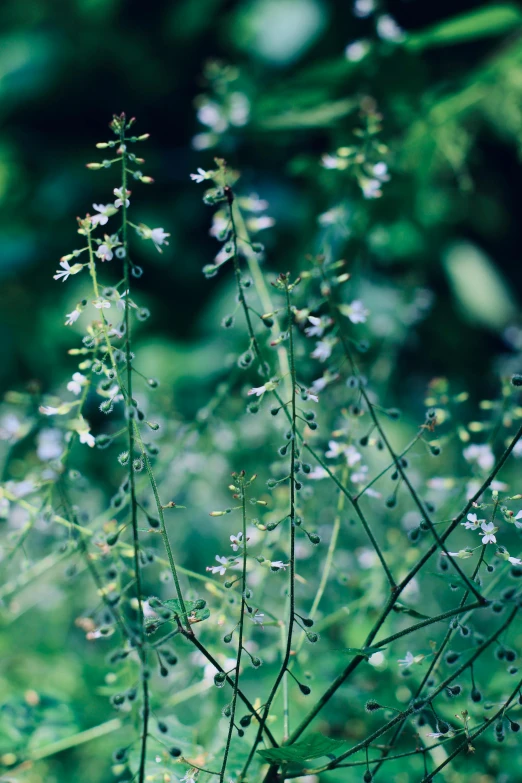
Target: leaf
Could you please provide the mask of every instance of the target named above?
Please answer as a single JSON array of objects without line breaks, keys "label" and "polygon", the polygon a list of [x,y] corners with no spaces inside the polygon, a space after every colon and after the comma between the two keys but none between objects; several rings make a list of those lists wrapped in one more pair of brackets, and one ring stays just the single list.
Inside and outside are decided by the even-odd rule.
[{"label": "leaf", "polygon": [[405,43],[408,48],[419,50],[434,46],[442,46],[467,42],[478,38],[504,34],[522,25],[522,11],[514,4],[507,3],[478,8],[450,19],[439,22],[426,30],[409,36]]},{"label": "leaf", "polygon": [[[206,606],[201,607],[202,600],[191,601],[184,600],[185,609],[190,623],[194,623],[201,622],[209,618],[210,612]],[[179,599],[169,599],[162,601],[162,604],[168,608],[174,613],[175,617],[182,619],[183,615]]]},{"label": "leaf", "polygon": [[358,648],[353,648],[351,647],[347,648],[343,648],[344,651],[350,654],[364,656],[367,660],[375,653],[383,651],[386,647],[370,647]]},{"label": "leaf", "polygon": [[264,760],[273,763],[279,763],[285,761],[297,762],[320,757],[332,754],[341,749],[346,743],[342,740],[337,740],[328,738],[318,733],[312,733],[292,745],[260,750],[257,752],[262,756]]},{"label": "leaf", "polygon": [[[441,580],[446,582],[450,586],[461,589],[469,589],[466,583],[459,575],[455,574],[448,574],[432,573],[432,575]],[[480,592],[477,585],[475,583],[476,592]]]},{"label": "leaf", "polygon": [[429,616],[421,613],[414,609],[398,602],[393,606],[393,611],[397,613],[401,613],[406,614],[413,617],[421,620],[425,619],[429,619]]}]

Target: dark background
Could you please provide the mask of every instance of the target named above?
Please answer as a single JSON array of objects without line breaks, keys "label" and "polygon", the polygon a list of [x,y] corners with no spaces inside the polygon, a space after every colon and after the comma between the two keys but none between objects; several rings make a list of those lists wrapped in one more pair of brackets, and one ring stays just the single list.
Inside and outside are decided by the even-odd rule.
[{"label": "dark background", "polygon": [[[146,171],[156,179],[155,186],[136,194],[143,215],[172,233],[170,247],[162,257],[150,252],[141,286],[154,314],[145,331],[189,346],[209,333],[206,308],[222,288],[221,280],[203,281],[200,271],[217,249],[207,232],[209,213],[200,201],[202,191],[187,178],[198,165],[209,167],[217,151],[243,170],[245,183],[270,200],[278,225],[268,241],[268,264],[278,272],[282,263],[296,267],[313,242],[306,228],[312,215],[330,205],[332,187],[318,188],[317,169],[305,164],[345,141],[354,122],[352,113],[331,123],[266,130],[266,117],[290,107],[362,95],[373,95],[384,115],[384,138],[394,150],[440,97],[460,91],[510,46],[517,48],[517,31],[414,52],[381,41],[371,59],[354,68],[344,60],[343,49],[353,39],[375,36],[373,19],[355,19],[349,2],[314,1],[322,29],[291,62],[273,62],[260,56],[247,37],[251,19],[264,3],[187,0],[148,3],[111,0],[4,0],[1,6],[0,111],[3,126],[0,147],[0,245],[1,379],[5,387],[18,387],[36,378],[45,389],[57,381],[66,337],[57,316],[69,306],[65,288],[51,279],[59,257],[75,245],[75,217],[103,198],[103,178],[83,168],[86,161],[100,159],[92,144],[108,137],[107,123],[114,111],[138,116],[138,131],[151,131]],[[435,160],[438,151],[428,143],[419,159],[392,158],[393,179],[387,188],[388,198],[368,205],[368,227],[376,220],[389,226],[407,220],[418,234],[413,248],[390,247],[376,262],[402,286],[427,285],[437,294],[431,316],[421,328],[421,341],[431,344],[429,354],[407,344],[401,356],[408,367],[413,362],[422,375],[456,373],[464,384],[489,391],[491,359],[506,348],[501,328],[462,314],[439,260],[448,241],[469,240],[487,254],[494,270],[503,276],[512,290],[520,290],[519,222],[516,216],[521,184],[518,160],[518,128],[508,128],[501,114],[492,113],[487,105],[449,118],[459,132],[463,127],[471,140],[460,171]],[[207,89],[203,65],[213,59],[240,66],[240,82],[251,103],[251,120],[244,128],[233,128],[213,150],[194,151],[190,140],[202,128],[195,118],[194,98]],[[390,12],[408,33],[457,14],[489,5],[475,2],[411,2],[381,3],[381,12]],[[423,220],[424,203],[444,199],[445,205],[436,219]],[[336,194],[351,193],[352,183],[336,182]],[[358,235],[348,253],[361,251],[366,237]],[[497,85],[487,84],[494,102]]]}]

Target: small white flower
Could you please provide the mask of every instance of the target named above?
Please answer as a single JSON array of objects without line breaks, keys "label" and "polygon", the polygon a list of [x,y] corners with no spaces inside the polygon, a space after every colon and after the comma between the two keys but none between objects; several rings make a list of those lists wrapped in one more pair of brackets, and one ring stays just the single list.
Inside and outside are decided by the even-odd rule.
[{"label": "small white flower", "polygon": [[95,439],[93,435],[87,430],[83,430],[77,434],[79,434],[80,443],[88,445],[91,448],[95,446]]},{"label": "small white flower", "polygon": [[349,62],[359,62],[368,54],[370,47],[368,41],[362,40],[357,40],[347,45],[345,49],[345,56]]},{"label": "small white flower", "polygon": [[513,565],[522,565],[522,560],[518,558],[510,556],[507,558],[509,563]]},{"label": "small white flower", "polygon": [[190,174],[190,178],[195,182],[199,184],[208,179],[212,177],[212,172],[207,172],[201,168],[198,168],[196,174]]},{"label": "small white flower", "polygon": [[304,333],[309,337],[320,337],[324,334],[325,328],[327,328],[331,322],[331,319],[324,317],[319,317],[308,315],[308,321],[313,325],[304,329]]},{"label": "small white flower", "polygon": [[496,543],[496,538],[494,534],[496,533],[498,529],[493,522],[486,523],[482,521],[481,528],[484,534],[482,538],[482,543],[485,544],[492,543]]},{"label": "small white flower", "polygon": [[347,317],[353,324],[357,324],[366,322],[369,312],[360,300],[355,300],[348,304],[340,305],[339,309],[342,314]]},{"label": "small white flower", "polygon": [[494,464],[494,455],[489,445],[485,444],[481,445],[477,444],[472,444],[463,450],[463,455],[466,461],[477,464],[483,471],[490,471]]},{"label": "small white flower", "polygon": [[86,377],[79,372],[75,372],[72,377],[72,379],[67,385],[67,389],[76,395],[80,395],[82,387],[87,381]]},{"label": "small white flower", "polygon": [[341,455],[344,451],[344,446],[336,441],[332,440],[328,443],[328,450],[329,451],[325,452],[325,457],[330,459],[334,459]]},{"label": "small white flower", "polygon": [[377,20],[376,28],[378,36],[382,39],[394,42],[402,42],[405,38],[405,32],[397,23],[393,17],[388,14],[382,14]]},{"label": "small white flower", "polygon": [[353,445],[348,445],[344,450],[344,454],[345,454],[347,461],[349,467],[352,467],[358,462],[362,459],[361,455]]},{"label": "small white flower", "polygon": [[374,178],[362,178],[360,182],[363,194],[366,199],[373,199],[378,198],[382,195],[381,184],[382,186],[381,180]]},{"label": "small white flower", "polygon": [[66,281],[70,275],[76,274],[83,269],[83,264],[75,264],[71,267],[66,259],[59,262],[63,270],[57,270],[55,275],[53,275],[53,279],[57,280],[62,279],[62,283]]},{"label": "small white flower", "polygon": [[99,204],[93,204],[93,208],[98,213],[90,217],[91,225],[94,227],[98,225],[105,225],[108,221],[109,217],[117,213],[117,209],[111,204],[107,205]]},{"label": "small white flower", "polygon": [[62,434],[59,429],[44,428],[38,433],[37,446],[37,455],[40,460],[45,461],[57,459],[61,456],[63,449],[62,438]]},{"label": "small white flower", "polygon": [[486,520],[482,519],[478,519],[476,513],[469,513],[467,516],[467,522],[461,524],[467,529],[476,530]]},{"label": "small white flower", "polygon": [[258,387],[254,387],[247,392],[248,396],[256,395],[257,397],[261,397],[265,392],[269,392],[274,391],[277,387],[279,383],[279,379],[275,379],[268,381],[262,386]]},{"label": "small white flower", "polygon": [[400,659],[397,661],[400,667],[402,667],[406,668],[410,666],[414,663],[415,659],[415,656],[409,651],[408,650],[404,659]]},{"label": "small white flower", "polygon": [[457,552],[448,552],[447,554],[451,557],[453,557],[461,559],[465,559],[469,558],[473,556],[473,551],[470,549],[464,549]]},{"label": "small white flower", "polygon": [[317,466],[308,474],[308,478],[314,480],[320,480],[328,477],[329,475],[327,471],[321,466]]},{"label": "small white flower", "polygon": [[271,561],[270,565],[271,569],[278,570],[286,570],[286,569],[289,565],[289,563],[286,563],[286,564],[281,561]]},{"label": "small white flower", "polygon": [[94,299],[92,303],[96,309],[108,309],[112,306],[111,305],[110,301],[107,300],[102,298],[99,298],[95,300]]},{"label": "small white flower", "polygon": [[315,350],[312,352],[311,357],[317,359],[322,362],[326,361],[331,355],[333,347],[335,343],[332,340],[326,339],[317,342]]},{"label": "small white flower", "polygon": [[[117,197],[113,207],[118,208],[123,206],[123,188],[114,188],[113,193]],[[125,192],[126,199],[125,197],[125,207],[129,207],[130,203],[129,196],[131,195],[131,191],[127,190]]]},{"label": "small white flower", "polygon": [[266,216],[252,217],[248,218],[246,222],[248,230],[254,232],[264,230],[270,228],[275,225],[275,219],[271,217],[264,215]]},{"label": "small white flower", "polygon": [[515,525],[518,529],[522,529],[522,521],[518,521],[522,519],[522,510],[520,510],[515,516],[513,521]]},{"label": "small white flower", "polygon": [[307,399],[310,400],[311,400],[317,403],[319,402],[319,399],[317,395],[307,390],[306,389]]},{"label": "small white flower", "polygon": [[[369,468],[367,466],[361,465],[357,471],[351,474],[350,478],[353,483],[362,483],[367,481]],[[369,490],[368,492],[365,494],[369,494]]]},{"label": "small white flower", "polygon": [[81,313],[81,311],[77,309],[76,309],[71,312],[72,313],[66,314],[66,318],[65,325],[70,325],[74,324],[79,317]]},{"label": "small white flower", "polygon": [[42,406],[44,405],[40,406],[39,411],[43,414],[49,416],[58,414],[59,410],[60,409],[55,407],[49,406]]},{"label": "small white flower", "polygon": [[355,0],[353,8],[354,15],[360,18],[364,18],[370,15],[375,9],[375,0]]},{"label": "small white flower", "polygon": [[96,256],[102,260],[103,262],[112,260],[113,256],[112,249],[106,244],[102,243],[98,248],[96,252]]},{"label": "small white flower", "polygon": [[151,237],[156,249],[160,250],[160,246],[170,244],[166,241],[170,234],[165,232],[162,228],[156,228],[151,230]]},{"label": "small white flower", "polygon": [[219,573],[222,577],[226,572],[227,566],[228,568],[229,563],[226,557],[222,557],[216,556],[215,559],[220,565],[207,567],[206,570],[211,572],[213,574]]},{"label": "small white flower", "polygon": [[324,168],[329,169],[337,169],[338,167],[339,160],[337,157],[330,154],[324,154],[321,158],[321,164]]},{"label": "small white flower", "polygon": [[238,532],[237,536],[231,535],[230,538],[231,543],[231,547],[233,551],[238,551],[238,549],[242,546],[242,542],[243,536],[242,532]]},{"label": "small white flower", "polygon": [[266,616],[262,613],[256,611],[256,613],[252,616],[250,616],[251,621],[255,624],[262,626],[263,624],[264,616]]},{"label": "small white flower", "polygon": [[251,388],[248,392],[248,396],[256,395],[258,397],[262,396],[265,393],[266,389],[264,384],[263,386]]},{"label": "small white flower", "polygon": [[194,776],[191,772],[187,772],[184,777],[180,779],[180,783],[196,783],[195,777]]}]

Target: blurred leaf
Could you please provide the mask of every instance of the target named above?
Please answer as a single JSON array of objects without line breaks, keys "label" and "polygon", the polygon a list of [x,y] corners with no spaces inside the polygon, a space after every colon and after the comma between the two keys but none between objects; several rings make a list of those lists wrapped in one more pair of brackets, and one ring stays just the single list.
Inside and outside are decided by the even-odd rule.
[{"label": "blurred leaf", "polygon": [[493,264],[482,250],[468,242],[458,242],[449,247],[443,259],[444,267],[454,294],[465,316],[471,321],[480,323],[492,329],[500,330],[516,315],[517,309],[512,294],[498,269]]},{"label": "blurred leaf", "polygon": [[332,739],[326,737],[318,733],[312,733],[290,746],[283,746],[276,748],[265,749],[257,752],[266,760],[271,763],[278,763],[282,761],[292,761],[297,762],[316,758],[334,753],[341,749],[345,745],[345,741]]},{"label": "blurred leaf", "polygon": [[407,48],[418,50],[434,46],[441,46],[462,43],[479,38],[506,33],[522,25],[522,10],[513,4],[502,4],[478,8],[469,12],[441,22],[422,32],[408,36],[406,43]]}]

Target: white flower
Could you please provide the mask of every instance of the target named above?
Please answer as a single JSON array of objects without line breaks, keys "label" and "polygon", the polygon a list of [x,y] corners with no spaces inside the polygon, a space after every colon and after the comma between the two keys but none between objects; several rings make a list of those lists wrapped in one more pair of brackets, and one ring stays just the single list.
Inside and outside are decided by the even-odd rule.
[{"label": "white flower", "polygon": [[322,362],[326,361],[331,355],[332,349],[335,343],[329,339],[325,339],[316,343],[316,349],[312,352],[311,357],[317,359]]},{"label": "white flower", "polygon": [[112,306],[111,305],[110,301],[107,300],[102,298],[99,298],[95,300],[94,299],[92,303],[96,309],[108,309]]},{"label": "white flower", "polygon": [[486,523],[482,521],[481,528],[484,534],[482,538],[482,543],[485,544],[492,543],[496,543],[496,538],[494,534],[498,529],[493,522]]},{"label": "white flower", "polygon": [[522,560],[518,558],[510,556],[507,558],[509,563],[513,565],[522,565]]},{"label": "white flower", "polygon": [[368,41],[362,40],[357,40],[349,44],[345,49],[345,56],[349,62],[358,62],[362,60],[369,52],[370,48]]},{"label": "white flower", "polygon": [[[113,193],[117,197],[113,207],[118,208],[123,206],[123,188],[114,188]],[[125,206],[129,208],[130,202],[128,196],[131,196],[131,191],[127,190],[125,192],[126,199],[125,197]]]},{"label": "white flower", "polygon": [[59,262],[63,270],[57,270],[55,275],[53,275],[53,279],[58,280],[61,278],[63,283],[71,275],[77,274],[78,272],[82,270],[83,266],[82,264],[75,264],[71,267],[66,259]]},{"label": "white flower", "polygon": [[370,15],[375,9],[375,0],[355,0],[353,8],[354,15],[360,18],[364,18]]},{"label": "white flower", "polygon": [[325,457],[332,459],[336,458],[343,453],[345,447],[341,444],[336,441],[332,440],[328,443],[329,450],[325,453]]},{"label": "white flower", "polygon": [[207,172],[201,168],[198,168],[196,174],[190,174],[190,178],[195,182],[199,184],[205,180],[211,178],[213,172]]},{"label": "white flower", "polygon": [[397,23],[393,17],[387,14],[382,14],[377,20],[376,29],[380,38],[395,42],[400,42],[405,39],[405,35],[404,31]]},{"label": "white flower", "polygon": [[477,444],[472,444],[463,450],[463,455],[466,460],[471,463],[475,462],[483,471],[490,471],[494,464],[494,455],[489,445],[485,444],[481,445]]},{"label": "white flower", "polygon": [[289,565],[289,563],[286,563],[286,564],[281,561],[271,561],[270,565],[271,569],[278,570],[286,570],[286,569]]},{"label": "white flower", "polygon": [[166,245],[170,244],[166,240],[171,234],[164,232],[163,228],[156,228],[151,230],[151,238],[156,248],[160,253],[160,246],[165,244]]},{"label": "white flower", "polygon": [[238,199],[241,208],[249,212],[259,213],[264,211],[268,209],[269,205],[268,201],[259,198],[259,196],[255,193],[253,193],[248,196],[243,196]]},{"label": "white flower", "polygon": [[306,390],[307,398],[308,399],[318,403],[319,399],[317,395],[313,393],[308,390]]},{"label": "white flower", "polygon": [[354,324],[362,323],[366,322],[369,312],[360,300],[355,300],[348,304],[339,305],[340,312],[345,316]]},{"label": "white flower", "polygon": [[238,532],[237,536],[231,535],[230,538],[231,543],[231,547],[234,551],[238,551],[238,549],[242,546],[242,542],[243,536],[242,532]]},{"label": "white flower", "polygon": [[478,519],[476,513],[469,513],[467,516],[467,522],[461,524],[467,529],[475,530],[486,520],[482,519]]},{"label": "white flower", "polygon": [[108,221],[109,217],[117,213],[117,209],[111,204],[107,205],[99,204],[93,204],[93,208],[95,209],[98,214],[96,214],[90,217],[91,224],[93,227],[97,225],[105,225]]},{"label": "white flower", "polygon": [[255,232],[270,228],[275,225],[275,219],[271,217],[264,215],[266,216],[252,217],[248,218],[246,222],[248,230],[252,232]]},{"label": "white flower", "polygon": [[317,466],[308,474],[308,478],[314,480],[320,480],[325,478],[329,476],[328,472],[321,466]]},{"label": "white flower", "polygon": [[344,449],[344,453],[346,457],[347,461],[349,467],[353,467],[353,466],[362,459],[361,455],[353,445],[349,445]]},{"label": "white flower", "polygon": [[448,552],[447,555],[461,559],[465,559],[469,558],[473,556],[473,551],[470,549],[462,549],[464,550],[460,550],[457,552]]},{"label": "white flower", "polygon": [[87,430],[83,430],[78,433],[79,435],[80,443],[85,444],[92,448],[95,446],[95,439],[93,435]]},{"label": "white flower", "polygon": [[81,313],[81,311],[77,309],[76,309],[71,312],[72,313],[66,314],[66,318],[65,325],[71,325],[76,322],[76,321],[79,317]]},{"label": "white flower", "polygon": [[415,659],[415,656],[409,651],[408,650],[404,659],[400,659],[397,661],[400,667],[402,667],[406,668],[410,666],[414,663]]},{"label": "white flower", "polygon": [[265,392],[269,392],[274,391],[277,387],[279,383],[279,379],[275,379],[268,381],[262,386],[258,387],[254,387],[247,392],[248,396],[256,395],[258,397],[262,396]]},{"label": "white flower", "polygon": [[37,446],[37,455],[40,460],[45,461],[59,458],[63,450],[62,439],[62,434],[59,429],[44,428],[38,433]]},{"label": "white flower", "polygon": [[256,395],[258,397],[262,396],[265,393],[266,389],[264,384],[263,386],[251,388],[248,392],[248,396]]},{"label": "white flower", "polygon": [[370,199],[378,198],[382,195],[381,184],[381,180],[374,178],[364,178],[360,180],[360,183],[364,197]]},{"label": "white flower", "polygon": [[308,316],[308,320],[313,326],[305,328],[304,333],[309,337],[321,337],[324,332],[326,327],[331,323],[331,319],[324,317]]},{"label": "white flower", "polygon": [[515,515],[514,520],[513,520],[515,525],[518,529],[522,529],[522,521],[518,521],[522,519],[522,510]]},{"label": "white flower", "polygon": [[330,154],[324,154],[321,158],[321,164],[324,168],[329,169],[338,169],[338,158]]},{"label": "white flower", "polygon": [[217,574],[224,575],[229,564],[226,557],[222,557],[216,556],[215,559],[220,565],[207,567],[206,570],[211,572],[213,574]]},{"label": "white flower", "polygon": [[187,772],[184,777],[180,779],[180,783],[196,783],[196,781],[194,776],[191,772]]},{"label": "white flower", "polygon": [[431,732],[426,734],[427,737],[436,738],[444,737],[453,736],[453,732],[442,733],[440,732]]},{"label": "white flower", "polygon": [[40,406],[39,411],[43,414],[49,416],[53,415],[58,414],[59,410],[60,409],[55,407],[49,406],[42,406],[44,405]]},{"label": "white flower", "polygon": [[350,478],[353,483],[362,483],[367,481],[369,468],[367,466],[361,465],[357,471],[351,474]]},{"label": "white flower", "polygon": [[96,256],[102,260],[103,262],[112,260],[113,256],[112,248],[107,244],[103,243],[99,245],[99,246],[96,252]]},{"label": "white flower", "polygon": [[264,617],[264,614],[256,611],[256,613],[252,616],[250,616],[251,621],[255,624],[262,626]]},{"label": "white flower", "polygon": [[72,379],[67,385],[67,389],[76,395],[80,394],[82,387],[87,381],[86,377],[79,372],[75,372],[72,377]]}]

